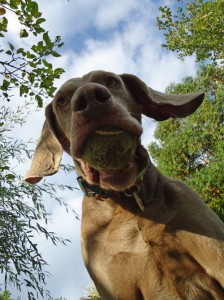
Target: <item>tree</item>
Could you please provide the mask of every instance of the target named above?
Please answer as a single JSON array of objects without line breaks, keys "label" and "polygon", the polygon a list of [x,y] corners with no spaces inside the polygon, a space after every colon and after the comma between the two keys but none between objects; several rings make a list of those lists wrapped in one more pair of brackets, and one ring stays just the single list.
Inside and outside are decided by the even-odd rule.
[{"label": "tree", "polygon": [[223,0],[210,1],[198,0],[190,1],[192,0],[178,0],[180,5],[177,7],[176,12],[171,11],[171,8],[165,6],[160,8],[161,16],[157,18],[157,22],[160,29],[165,31],[166,44],[162,45],[170,50],[177,52],[180,58],[189,55],[196,54],[196,60],[199,62],[203,62],[209,60],[213,63],[217,64],[218,60],[222,65],[224,61],[224,27],[223,23],[224,13],[224,4]]},{"label": "tree", "polygon": [[[50,293],[44,289],[46,276],[50,275],[46,270],[47,263],[43,258],[38,249],[38,245],[34,241],[34,232],[42,235],[48,239],[54,244],[62,243],[64,244],[69,241],[59,237],[53,232],[49,232],[46,227],[49,221],[50,214],[46,211],[44,204],[43,199],[50,198],[69,209],[68,205],[62,201],[58,195],[60,190],[68,189],[73,191],[72,187],[64,185],[44,183],[40,185],[33,186],[25,183],[17,171],[15,166],[23,162],[28,158],[30,159],[31,153],[28,149],[28,143],[23,141],[15,140],[10,137],[10,133],[17,124],[23,123],[27,114],[29,107],[28,103],[14,111],[11,108],[1,107],[0,112],[0,117],[1,121],[0,126],[0,224],[1,228],[0,235],[0,267],[1,273],[5,274],[5,290],[10,283],[20,290],[22,286],[26,286],[28,295],[28,299],[36,299],[39,295],[44,296],[44,294],[50,297]],[[64,166],[64,170],[73,171],[73,167]]]},{"label": "tree", "polygon": [[157,142],[151,143],[149,149],[154,160],[158,163],[158,167],[162,170],[169,176],[179,178],[185,181],[195,189],[202,197],[205,201],[220,217],[224,222],[224,216],[223,189],[224,183],[223,179],[224,159],[223,149],[224,145],[223,137],[224,112],[223,102],[224,90],[224,70],[223,66],[224,58],[224,41],[223,37],[224,29],[223,24],[224,8],[224,4],[223,0],[212,1],[194,0],[178,0],[179,6],[175,8],[176,12],[172,11],[168,6],[160,7],[161,15],[157,20],[159,29],[165,30],[165,35],[166,43],[162,46],[178,53],[178,57],[182,60],[185,56],[195,54],[196,56],[196,61],[201,63],[196,78],[190,77],[185,78],[181,84],[171,83],[166,92],[175,93],[186,93],[201,90],[206,92],[206,97],[204,102],[197,112],[185,119],[179,119],[169,120],[158,124],[156,128],[155,135]]},{"label": "tree", "polygon": [[154,134],[157,141],[150,144],[149,150],[153,159],[157,162],[159,169],[163,171],[168,176],[181,179],[187,183],[202,196],[205,201],[220,217],[224,222],[224,204],[223,200],[224,190],[224,180],[223,176],[224,164],[224,142],[223,138],[224,134],[224,88],[214,81],[210,80],[210,86],[207,88],[207,77],[208,69],[205,67],[198,70],[196,78],[190,77],[185,78],[181,84],[171,83],[166,92],[171,93],[186,93],[201,90],[208,91],[203,104],[196,112],[187,118],[183,119],[171,119],[158,124]]},{"label": "tree", "polygon": [[[0,98],[13,101],[16,88],[19,90],[19,95],[34,100],[24,101],[23,105],[13,110],[17,105],[10,106],[6,100],[0,107],[0,228],[0,270],[4,277],[4,289],[7,290],[9,285],[13,285],[19,290],[24,286],[26,287],[28,299],[36,299],[42,296],[50,297],[50,292],[45,289],[46,278],[49,274],[46,269],[47,263],[42,256],[34,239],[34,233],[42,235],[56,245],[60,242],[64,244],[69,241],[58,236],[53,232],[49,232],[47,226],[50,216],[45,208],[43,199],[50,197],[68,210],[69,208],[58,195],[60,190],[74,190],[71,186],[44,183],[37,186],[32,186],[25,183],[17,170],[19,165],[30,159],[32,153],[29,149],[29,142],[13,139],[11,133],[15,126],[21,125],[26,121],[26,117],[36,102],[41,108],[43,98],[53,95],[55,88],[53,84],[55,79],[59,77],[63,70],[54,68],[47,58],[52,56],[56,58],[60,56],[54,49],[62,46],[61,38],[57,37],[52,41],[48,33],[41,26],[45,21],[41,14],[35,1],[27,0],[0,0],[0,36],[1,40],[0,51],[1,55],[0,62],[0,76],[2,80],[0,84]],[[18,31],[20,38],[21,46],[17,49],[8,35],[8,15],[11,13],[17,18],[21,27]],[[29,45],[29,36],[41,38],[36,44],[25,47],[22,41],[26,38]],[[0,296],[4,299],[10,299],[10,294],[6,290]],[[74,171],[73,167],[63,166],[65,171]]]},{"label": "tree", "polygon": [[[49,96],[52,97],[56,89],[54,86],[54,80],[60,77],[64,70],[60,68],[53,68],[53,65],[47,60],[51,57],[58,57],[61,55],[54,49],[60,48],[63,44],[60,36],[56,36],[56,38],[52,40],[50,37],[48,32],[42,26],[45,20],[39,10],[37,2],[30,0],[0,0],[0,37],[3,41],[0,45],[0,51],[1,55],[0,62],[0,74],[2,78],[0,85],[0,89],[2,93],[1,97],[9,101],[13,98],[15,89],[18,89],[20,96],[34,98],[37,102],[39,107],[42,107],[44,99]],[[21,46],[17,48],[14,45],[8,32],[8,20],[7,16],[11,13],[19,21],[20,27],[18,30],[19,41],[17,41]],[[22,40],[29,38],[30,36],[36,40],[36,44],[25,46]]]}]

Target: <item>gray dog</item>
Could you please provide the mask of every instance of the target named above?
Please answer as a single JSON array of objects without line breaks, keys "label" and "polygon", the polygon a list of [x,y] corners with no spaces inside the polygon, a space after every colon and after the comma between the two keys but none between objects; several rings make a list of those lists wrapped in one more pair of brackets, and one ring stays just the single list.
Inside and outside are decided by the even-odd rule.
[{"label": "gray dog", "polygon": [[83,259],[101,297],[105,300],[175,300],[179,299],[194,300],[224,299],[224,225],[219,219],[204,203],[197,194],[182,182],[170,179],[161,174],[151,162],[147,152],[141,144],[140,138],[142,133],[141,118],[142,114],[159,121],[171,118],[186,117],[194,112],[202,102],[204,97],[203,92],[183,95],[167,95],[148,88],[140,79],[133,75],[125,74],[119,76],[109,72],[95,71],[80,78],[70,79],[57,92],[53,100],[46,108],[46,120],[34,154],[32,165],[26,177],[26,181],[32,184],[39,182],[42,177],[55,174],[58,170],[63,150],[71,155],[77,170],[79,183],[84,193],[82,220],[82,235],[81,239]]}]

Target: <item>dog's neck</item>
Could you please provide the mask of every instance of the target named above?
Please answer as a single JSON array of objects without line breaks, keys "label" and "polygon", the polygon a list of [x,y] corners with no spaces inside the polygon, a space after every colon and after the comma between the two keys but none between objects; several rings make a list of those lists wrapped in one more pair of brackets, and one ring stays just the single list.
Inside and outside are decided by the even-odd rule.
[{"label": "dog's neck", "polygon": [[152,163],[151,164],[150,158],[147,165],[147,166],[139,172],[138,176],[136,177],[135,184],[131,187],[123,191],[118,191],[102,189],[100,186],[96,185],[91,185],[80,176],[77,179],[78,182],[81,189],[85,197],[91,197],[95,198],[99,200],[103,200],[107,198],[112,198],[121,194],[125,195],[127,197],[134,197],[135,200],[141,210],[144,211],[144,205],[140,196],[139,197],[139,193],[141,190],[141,184],[143,181],[144,176],[147,170],[151,167]]}]

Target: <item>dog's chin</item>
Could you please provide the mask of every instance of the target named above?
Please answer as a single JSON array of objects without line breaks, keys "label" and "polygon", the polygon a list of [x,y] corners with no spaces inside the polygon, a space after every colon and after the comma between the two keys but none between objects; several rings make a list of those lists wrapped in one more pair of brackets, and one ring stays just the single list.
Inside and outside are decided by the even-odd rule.
[{"label": "dog's chin", "polygon": [[134,185],[139,172],[138,170],[138,166],[134,160],[132,160],[128,162],[128,163],[125,167],[118,171],[114,172],[100,172],[99,179],[99,184],[102,188],[107,189],[111,189],[117,191],[122,191],[127,189]]},{"label": "dog's chin", "polygon": [[143,146],[139,145],[136,150],[135,154],[130,160],[122,169],[118,170],[109,171],[97,170],[92,166],[88,163],[80,159],[78,161],[80,168],[82,177],[91,185],[99,185],[102,189],[118,191],[123,191],[135,185],[139,175],[142,170],[147,167],[148,161],[148,154],[146,150]]}]

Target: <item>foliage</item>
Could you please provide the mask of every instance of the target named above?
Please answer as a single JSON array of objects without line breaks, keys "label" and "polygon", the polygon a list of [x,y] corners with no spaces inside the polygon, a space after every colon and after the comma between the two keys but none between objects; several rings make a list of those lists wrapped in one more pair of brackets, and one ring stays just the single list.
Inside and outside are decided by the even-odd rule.
[{"label": "foliage", "polygon": [[207,95],[205,100],[201,107],[193,114],[187,118],[181,119],[171,119],[164,122],[158,123],[155,132],[156,142],[150,144],[149,149],[152,157],[158,164],[158,166],[166,175],[183,180],[199,193],[205,201],[220,217],[224,222],[224,203],[223,199],[224,193],[224,180],[223,176],[224,164],[224,125],[224,88],[216,79],[212,77],[208,80],[207,73],[216,74],[217,69],[214,73],[206,68],[211,68],[211,64],[207,67],[204,67],[199,70],[196,78],[186,77],[181,84],[171,84],[167,89],[167,93],[187,93],[202,90],[207,91]]},{"label": "foliage", "polygon": [[[9,291],[6,290],[4,291],[0,294],[0,300],[13,300]],[[61,298],[54,299],[57,300],[66,300],[66,298],[65,298],[59,297]],[[17,298],[17,300],[22,300],[19,298]],[[53,300],[52,298],[48,300]]]},{"label": "foliage", "polygon": [[[0,107],[0,224],[1,228],[0,237],[0,270],[4,277],[4,288],[7,289],[8,285],[13,285],[20,291],[22,287],[26,287],[28,299],[36,299],[42,296],[50,297],[50,293],[45,289],[46,277],[50,275],[46,270],[47,264],[38,249],[34,236],[38,234],[44,236],[56,245],[60,243],[64,244],[69,241],[59,237],[53,232],[48,231],[47,226],[50,216],[45,208],[43,199],[47,197],[55,200],[67,210],[70,208],[58,197],[59,190],[74,190],[70,186],[44,183],[36,186],[25,184],[18,171],[19,164],[24,164],[27,158],[32,158],[29,149],[29,143],[13,139],[11,133],[15,126],[23,124],[31,106],[37,101],[39,107],[41,107],[44,99],[48,96],[52,97],[55,90],[54,80],[60,77],[63,71],[60,67],[55,69],[49,60],[61,56],[56,50],[62,46],[61,37],[57,36],[52,40],[49,34],[42,26],[45,21],[36,1],[28,0],[0,0],[0,36],[1,40],[0,47],[0,97],[9,101],[17,94],[21,97],[26,97],[36,100],[27,102],[13,111],[7,103]],[[8,24],[13,21],[19,26],[13,26],[18,33],[14,36],[10,35]],[[10,300],[10,294],[6,291],[0,295],[5,300]],[[64,166],[64,171],[71,171],[72,167]]]},{"label": "foliage", "polygon": [[[54,86],[54,80],[60,77],[60,76],[64,71],[60,68],[54,68],[47,58],[54,57],[59,57],[60,55],[55,49],[60,48],[63,44],[60,36],[56,36],[56,38],[52,40],[46,30],[42,26],[45,20],[39,10],[37,2],[30,0],[0,0],[0,37],[3,41],[0,46],[0,51],[1,55],[0,62],[0,74],[2,78],[0,85],[0,89],[2,92],[2,98],[8,100],[12,99],[13,95],[15,89],[19,89],[20,96],[35,98],[39,107],[42,107],[44,99],[49,96],[52,97],[56,89]],[[8,23],[11,16],[15,17],[19,23],[18,30],[18,35],[20,39],[16,46],[11,40],[11,38],[8,32]],[[32,45],[23,41],[29,37],[28,43],[32,37],[36,42],[36,43]]]},{"label": "foliage", "polygon": [[99,300],[101,299],[93,283],[92,285],[86,288],[85,288],[88,293],[87,299],[86,297],[83,297],[79,300]]},{"label": "foliage", "polygon": [[11,298],[11,294],[6,290],[7,291],[3,291],[0,295],[0,300],[13,300]]},{"label": "foliage", "polygon": [[[50,292],[44,290],[45,280],[49,274],[46,270],[47,263],[43,258],[38,249],[38,245],[34,241],[34,234],[42,235],[56,245],[59,243],[65,244],[68,240],[58,237],[54,232],[49,232],[46,227],[49,221],[50,215],[45,208],[43,199],[49,197],[55,200],[61,205],[65,206],[68,211],[69,207],[62,201],[58,195],[60,190],[73,190],[72,187],[63,185],[43,183],[44,184],[34,186],[26,184],[21,177],[14,166],[24,163],[24,161],[32,155],[28,149],[28,144],[21,141],[12,139],[10,133],[16,125],[23,123],[30,107],[27,103],[23,107],[19,107],[15,112],[9,108],[1,107],[0,112],[0,215],[0,224],[1,228],[0,237],[0,270],[5,276],[5,290],[8,284],[13,284],[19,291],[23,285],[27,287],[28,299],[35,299],[45,294],[50,297]],[[71,170],[67,167],[63,168],[67,170]]]},{"label": "foliage", "polygon": [[[28,143],[10,138],[10,134],[14,127],[24,123],[31,101],[14,111],[5,105],[0,108],[0,223],[1,227],[0,238],[0,269],[5,277],[5,289],[12,284],[19,290],[26,285],[28,299],[35,299],[45,295],[50,298],[50,293],[44,289],[46,278],[49,274],[46,270],[47,265],[38,249],[38,245],[34,241],[34,234],[42,235],[56,244],[61,243],[65,244],[68,240],[59,237],[53,232],[48,231],[46,225],[48,224],[50,215],[45,209],[43,198],[50,197],[68,209],[70,208],[62,201],[58,195],[59,190],[73,189],[69,186],[45,183],[38,186],[31,186],[24,183],[15,166],[22,163],[32,155],[28,149]],[[20,90],[18,95],[35,99],[40,107],[47,96],[52,97],[56,88],[53,85],[55,79],[59,78],[63,71],[60,67],[55,69],[47,59],[60,56],[55,50],[63,45],[59,36],[52,40],[46,30],[42,26],[45,20],[39,10],[37,2],[29,0],[0,0],[0,37],[2,41],[0,48],[1,57],[0,62],[0,74],[2,78],[0,85],[1,97],[10,101],[14,95],[15,89]],[[8,23],[13,18],[18,20],[18,33],[20,40],[12,39],[8,31]],[[6,291],[0,295],[5,300],[10,300],[10,293]],[[64,171],[71,171],[70,167],[64,165]],[[30,45],[30,39],[34,40],[36,44]]]},{"label": "foliage", "polygon": [[224,38],[223,40],[224,26],[223,20],[224,12],[224,4],[223,0],[212,1],[194,0],[178,0],[179,4],[175,9],[175,13],[169,6],[160,7],[161,15],[157,20],[159,29],[164,30],[166,42],[163,46],[178,53],[178,57],[182,60],[185,56],[195,54],[196,56],[196,61],[203,63],[198,72],[196,78],[189,77],[185,78],[181,84],[171,84],[166,90],[171,93],[185,93],[200,90],[204,90],[207,94],[204,103],[198,111],[191,116],[185,119],[171,120],[158,124],[155,133],[155,137],[159,140],[151,144],[149,148],[152,156],[159,166],[167,175],[185,180],[189,184],[198,192],[209,206],[224,220],[223,181],[224,156],[223,152],[224,146],[223,136],[224,111],[223,103],[224,91],[224,71],[223,67],[224,57]]},{"label": "foliage", "polygon": [[224,33],[224,24],[223,20],[224,16],[224,1],[222,0],[211,1],[197,0],[178,0],[179,4],[176,12],[171,11],[171,8],[166,6],[160,7],[161,15],[157,20],[157,23],[160,29],[165,31],[166,44],[162,45],[172,51],[176,51],[179,55],[180,59],[188,55],[196,54],[196,61],[203,62],[209,59],[211,62],[216,64],[219,59],[222,65],[224,61],[224,41],[223,37]]}]

